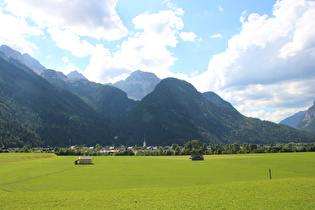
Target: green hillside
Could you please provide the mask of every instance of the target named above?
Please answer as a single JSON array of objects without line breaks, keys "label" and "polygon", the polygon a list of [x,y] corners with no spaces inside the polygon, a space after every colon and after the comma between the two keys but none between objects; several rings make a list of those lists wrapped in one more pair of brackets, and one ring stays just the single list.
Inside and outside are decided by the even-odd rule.
[{"label": "green hillside", "polygon": [[44,79],[36,74],[25,66],[14,60],[4,59],[0,57],[0,61],[1,113],[1,125],[4,129],[1,133],[1,144],[8,147],[21,146],[28,144],[32,146],[47,145],[55,146],[56,145],[64,146],[69,144],[69,138],[74,144],[95,143],[105,143],[104,140],[108,132],[104,132],[109,124],[109,121],[100,116],[100,115],[78,97],[68,91],[56,88]]},{"label": "green hillside", "polygon": [[[235,109],[226,102],[222,105],[218,105],[198,92],[192,85],[184,81],[172,78],[168,78],[163,80],[158,84],[153,92],[148,95],[132,110],[121,118],[119,120],[116,125],[116,132],[124,144],[130,144],[135,142],[140,145],[144,135],[151,145],[170,145],[173,143],[182,144],[193,139],[197,139],[208,144],[224,144],[237,142],[241,144],[246,142],[249,143],[263,144],[293,142],[311,142],[315,141],[315,136],[308,133],[299,131],[290,127],[256,119],[246,117],[242,115]],[[224,99],[220,99],[221,103]]]}]

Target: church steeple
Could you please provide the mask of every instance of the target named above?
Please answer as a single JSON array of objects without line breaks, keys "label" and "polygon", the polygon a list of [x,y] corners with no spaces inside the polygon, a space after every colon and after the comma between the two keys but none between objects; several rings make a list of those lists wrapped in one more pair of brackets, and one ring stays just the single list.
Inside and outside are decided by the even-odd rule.
[{"label": "church steeple", "polygon": [[147,148],[146,139],[145,138],[145,134],[144,137],[143,148]]}]

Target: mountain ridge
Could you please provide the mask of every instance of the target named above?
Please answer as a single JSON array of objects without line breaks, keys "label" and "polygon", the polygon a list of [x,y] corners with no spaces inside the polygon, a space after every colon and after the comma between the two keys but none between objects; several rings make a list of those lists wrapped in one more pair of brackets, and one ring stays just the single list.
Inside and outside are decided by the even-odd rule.
[{"label": "mountain ridge", "polygon": [[208,144],[224,144],[236,142],[240,144],[245,143],[256,143],[260,144],[279,143],[289,141],[301,142],[301,138],[315,140],[314,136],[283,125],[279,125],[274,123],[246,117],[242,115],[235,109],[229,106],[219,106],[205,97],[190,84],[185,81],[172,78],[168,78],[162,80],[151,93],[144,97],[137,106],[118,120],[116,126],[116,135],[123,139],[123,143],[128,145],[134,142],[140,143],[139,141],[145,135],[147,140],[154,145],[169,145],[173,143],[183,144],[193,139],[197,139]]},{"label": "mountain ridge", "polygon": [[38,74],[42,73],[42,71],[46,69],[46,68],[39,63],[39,61],[30,56],[30,55],[26,53],[22,54],[6,45],[1,45],[0,48],[0,50],[6,58],[11,58],[16,60],[25,65],[31,69]]},{"label": "mountain ridge", "polygon": [[72,71],[68,74],[67,75],[68,78],[73,79],[81,79],[88,80],[83,74],[78,72],[79,71],[74,70],[76,71]]},{"label": "mountain ridge", "polygon": [[112,85],[122,90],[127,93],[128,97],[135,100],[140,100],[148,94],[153,91],[155,87],[161,80],[154,73],[141,71],[142,70],[138,70],[133,72],[124,80],[118,81]]},{"label": "mountain ridge", "polygon": [[314,100],[313,104],[308,110],[304,111],[300,111],[291,116],[288,117],[278,123],[290,126],[297,129],[309,132],[315,134],[315,102]]},{"label": "mountain ridge", "polygon": [[307,111],[300,111],[294,114],[295,115],[290,116],[279,122],[279,124],[282,124],[287,125],[293,127],[295,127],[300,120],[305,117],[305,115]]},{"label": "mountain ridge", "polygon": [[[53,146],[57,145],[62,146],[68,145],[69,139],[74,143],[79,144],[84,144],[84,142],[96,143],[101,142],[105,143],[103,138],[107,135],[105,131],[109,124],[109,120],[100,116],[98,113],[84,102],[77,96],[68,91],[54,87],[48,81],[41,77],[31,70],[25,71],[25,67],[16,60],[5,60],[0,55],[0,82],[1,92],[0,90],[1,100],[0,112],[1,114],[0,127],[6,128],[6,132],[0,133],[0,142],[6,146],[22,146],[28,144],[31,146],[49,145]],[[14,129],[10,129],[10,125],[16,125]],[[6,133],[10,134],[7,137]]]},{"label": "mountain ridge", "polygon": [[58,72],[54,70],[46,70],[40,75],[47,80],[56,87],[64,89],[73,93],[78,96],[97,111],[99,113],[106,117],[117,117],[123,114],[131,109],[135,106],[137,102],[133,100],[128,98],[126,93],[119,89],[110,85],[104,85],[97,83],[91,82],[85,78],[82,78],[79,74],[75,73],[79,78],[69,78],[61,72]]},{"label": "mountain ridge", "polygon": [[315,134],[315,101],[314,101],[312,106],[307,110],[303,118],[297,122],[299,123],[296,124],[296,128]]}]

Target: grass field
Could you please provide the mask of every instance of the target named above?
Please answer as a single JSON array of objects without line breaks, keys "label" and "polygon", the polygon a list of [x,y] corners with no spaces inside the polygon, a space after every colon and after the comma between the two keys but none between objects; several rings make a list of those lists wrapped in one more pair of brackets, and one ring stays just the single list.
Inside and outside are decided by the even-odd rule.
[{"label": "grass field", "polygon": [[[99,209],[232,209],[315,209],[315,153],[250,154],[244,155],[221,155],[205,156],[205,161],[190,161],[188,156],[148,157],[136,156],[132,157],[114,156],[103,156],[93,157],[93,165],[74,165],[74,161],[78,158],[73,156],[56,156],[52,154],[0,154],[0,209],[50,209],[54,208],[67,209],[84,209],[88,208]],[[272,180],[269,179],[269,167],[272,171]]]}]

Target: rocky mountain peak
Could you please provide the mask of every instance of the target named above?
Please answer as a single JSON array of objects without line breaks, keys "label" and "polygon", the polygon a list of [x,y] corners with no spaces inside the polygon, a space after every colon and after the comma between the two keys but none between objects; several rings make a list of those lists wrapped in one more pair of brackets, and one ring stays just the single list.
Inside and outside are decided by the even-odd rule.
[{"label": "rocky mountain peak", "polygon": [[26,53],[22,54],[6,45],[1,45],[0,48],[0,50],[6,58],[11,58],[16,60],[25,65],[31,69],[38,74],[41,74],[46,68],[43,66],[35,59],[28,54]]},{"label": "rocky mountain peak", "polygon": [[148,80],[151,81],[160,81],[160,80],[154,73],[148,72],[144,72],[140,70],[139,70],[132,72],[129,77],[124,81],[132,83],[147,82]]},{"label": "rocky mountain peak", "polygon": [[68,78],[73,79],[81,79],[88,80],[83,74],[75,70],[76,71],[73,71],[68,74],[67,75]]},{"label": "rocky mountain peak", "polygon": [[315,101],[312,106],[307,110],[303,118],[301,118],[298,122],[295,127],[299,129],[307,131],[313,133],[315,133]]},{"label": "rocky mountain peak", "polygon": [[68,79],[68,77],[61,72],[49,69],[44,70],[41,74],[41,76],[47,79],[52,79],[57,80],[55,79],[60,79],[64,81],[67,81]]},{"label": "rocky mountain peak", "polygon": [[155,87],[161,80],[154,73],[139,71],[141,70],[136,70],[138,71],[133,72],[129,77],[114,84],[112,85],[126,92],[129,98],[140,100],[148,94],[153,91]]}]

